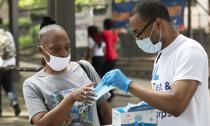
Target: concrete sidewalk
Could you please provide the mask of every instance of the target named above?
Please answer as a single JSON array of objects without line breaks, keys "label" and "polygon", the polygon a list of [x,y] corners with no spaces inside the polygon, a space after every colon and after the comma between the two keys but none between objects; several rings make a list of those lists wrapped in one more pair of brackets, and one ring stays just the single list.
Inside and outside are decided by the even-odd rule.
[{"label": "concrete sidewalk", "polygon": [[[14,115],[13,107],[12,109],[8,104],[7,96],[6,96],[4,91],[2,89],[2,109],[3,113],[1,114],[4,116],[0,117],[0,126],[33,126],[29,124],[28,118],[28,114],[26,106],[24,100],[22,90],[22,85],[24,80],[29,77],[33,75],[35,73],[31,72],[20,72],[20,78],[18,82],[15,82],[15,90],[18,97],[19,103],[21,110],[20,116],[16,117]],[[37,68],[41,67],[40,65],[24,62],[20,62],[20,66],[34,67]]]}]

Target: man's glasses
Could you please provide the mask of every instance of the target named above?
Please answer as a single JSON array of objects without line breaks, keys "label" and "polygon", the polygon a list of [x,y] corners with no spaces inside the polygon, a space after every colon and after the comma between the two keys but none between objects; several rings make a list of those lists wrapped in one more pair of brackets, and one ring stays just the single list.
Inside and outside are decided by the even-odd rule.
[{"label": "man's glasses", "polygon": [[[153,22],[157,19],[152,19],[154,20],[149,21],[140,32],[136,32],[139,30],[137,29],[135,29],[133,33],[132,33],[134,37],[139,38],[140,36],[152,22]],[[137,35],[136,36],[136,34],[137,34]]]}]

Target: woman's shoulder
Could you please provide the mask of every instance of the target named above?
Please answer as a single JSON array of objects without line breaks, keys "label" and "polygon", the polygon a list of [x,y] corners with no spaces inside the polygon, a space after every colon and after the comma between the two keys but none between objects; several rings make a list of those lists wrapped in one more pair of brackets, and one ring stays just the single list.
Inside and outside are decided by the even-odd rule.
[{"label": "woman's shoulder", "polygon": [[92,37],[89,37],[88,39],[89,43],[94,43],[94,41]]},{"label": "woman's shoulder", "polygon": [[39,77],[45,76],[44,73],[44,69],[42,69],[33,75],[29,77],[25,80],[23,85],[29,85],[33,84],[37,81]]}]

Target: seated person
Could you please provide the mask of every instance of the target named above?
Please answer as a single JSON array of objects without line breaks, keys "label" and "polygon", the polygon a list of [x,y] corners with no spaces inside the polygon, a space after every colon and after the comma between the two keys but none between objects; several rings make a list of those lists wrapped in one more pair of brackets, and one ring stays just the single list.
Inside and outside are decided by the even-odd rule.
[{"label": "seated person", "polygon": [[64,29],[60,26],[55,24],[55,21],[48,17],[44,17],[43,21],[41,24],[39,35],[39,44],[38,49],[41,54],[45,60],[46,64],[45,64],[44,68],[31,77],[24,81],[23,89],[24,97],[27,107],[29,113],[29,117],[30,123],[41,126],[50,126],[71,125],[75,126],[77,125],[82,126],[87,124],[89,125],[98,126],[101,124],[111,124],[112,122],[111,108],[110,107],[106,100],[110,97],[109,92],[96,101],[89,96],[97,96],[90,91],[93,91],[94,82],[98,84],[101,80],[100,78],[92,66],[86,61],[80,61],[80,64],[76,62],[70,62],[71,55],[70,46],[70,41]]}]

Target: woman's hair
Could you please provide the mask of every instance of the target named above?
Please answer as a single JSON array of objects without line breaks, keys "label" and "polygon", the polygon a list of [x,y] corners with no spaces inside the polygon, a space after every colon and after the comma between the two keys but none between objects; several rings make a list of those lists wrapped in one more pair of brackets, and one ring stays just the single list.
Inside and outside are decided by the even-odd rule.
[{"label": "woman's hair", "polygon": [[97,27],[93,25],[94,26],[89,26],[88,29],[88,35],[97,43],[100,48],[101,46],[101,44],[102,40],[101,35]]},{"label": "woman's hair", "polygon": [[46,38],[47,40],[46,36],[47,38],[47,33],[50,31],[56,31],[65,30],[59,25],[57,25],[55,20],[50,17],[46,17],[48,16],[44,17],[43,18],[40,25],[40,31],[38,35],[39,42],[44,39],[46,41],[47,41]]},{"label": "woman's hair", "polygon": [[44,27],[49,25],[56,24],[56,21],[50,17],[46,16],[44,17],[43,18],[40,24],[40,30]]},{"label": "woman's hair", "polygon": [[[39,42],[43,41],[44,39],[44,42],[48,42],[48,36],[49,38],[48,33],[50,31],[57,31],[64,30],[61,26],[57,25],[55,20],[54,20],[50,17],[43,17],[43,18],[40,24],[40,31],[38,35]],[[41,63],[45,66],[46,64],[46,62],[43,57],[41,60]]]}]

